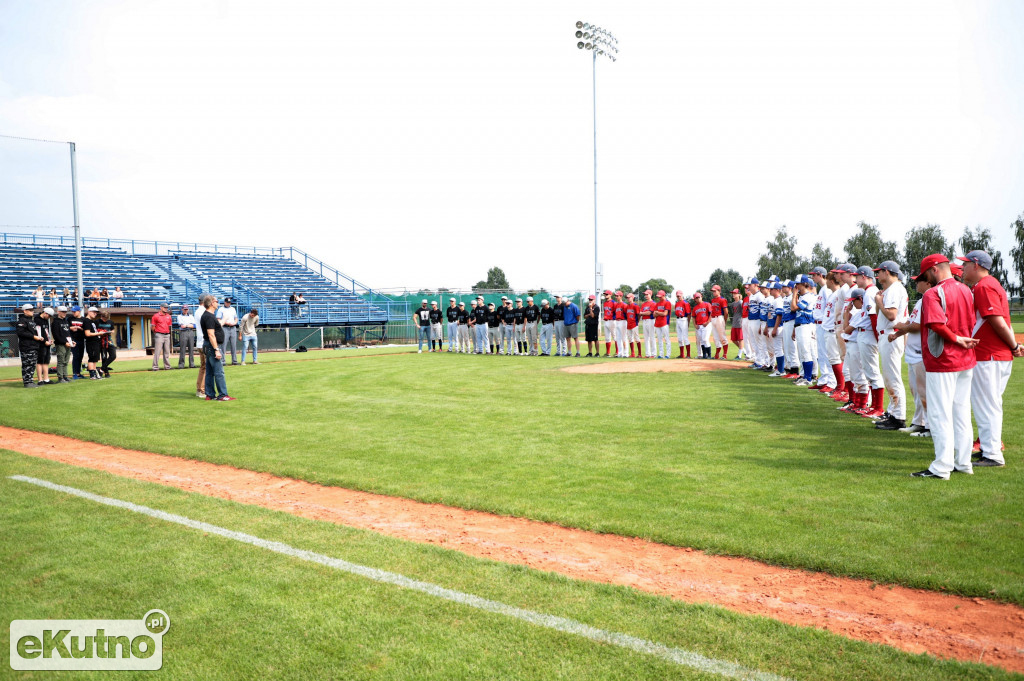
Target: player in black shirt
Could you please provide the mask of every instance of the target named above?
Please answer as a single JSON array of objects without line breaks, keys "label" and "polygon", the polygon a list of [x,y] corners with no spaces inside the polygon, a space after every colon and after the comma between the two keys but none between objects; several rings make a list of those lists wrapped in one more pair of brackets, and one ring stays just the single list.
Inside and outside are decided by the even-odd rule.
[{"label": "player in black shirt", "polygon": [[207,295],[202,299],[201,306],[207,310],[200,317],[199,324],[203,339],[203,349],[205,353],[207,370],[205,380],[205,392],[207,401],[231,401],[236,398],[228,396],[221,349],[225,337],[224,331],[216,316],[218,304],[215,296]]},{"label": "player in black shirt", "polygon": [[527,297],[527,303],[524,308],[524,327],[525,337],[524,341],[530,356],[538,356],[538,326],[539,312],[540,308],[533,303],[533,297]]},{"label": "player in black shirt", "polygon": [[435,342],[436,344],[436,352],[441,352],[443,339],[442,334],[442,321],[443,317],[442,312],[438,309],[437,302],[433,301],[429,312],[430,330],[430,348],[431,352],[435,352]]},{"label": "player in black shirt", "polygon": [[541,325],[540,334],[540,356],[550,356],[551,343],[554,329],[555,309],[549,305],[548,301],[543,299],[538,314]]},{"label": "player in black shirt", "polygon": [[494,303],[488,303],[486,318],[488,333],[488,338],[490,350],[490,354],[497,354],[501,342],[501,338],[499,326],[500,324],[500,316],[499,311],[495,309]]},{"label": "player in black shirt", "polygon": [[422,353],[424,342],[429,343],[430,337],[430,311],[427,306],[428,302],[425,298],[421,303],[421,307],[414,312],[414,317],[417,323],[418,353]]},{"label": "player in black shirt", "polygon": [[488,337],[487,310],[481,295],[476,302],[476,306],[472,312],[474,320],[474,337],[477,354],[487,354],[488,350]]},{"label": "player in black shirt", "polygon": [[57,364],[56,369],[59,383],[70,383],[67,373],[68,364],[74,347],[74,342],[71,335],[71,319],[67,317],[67,309],[64,305],[57,308],[57,317],[51,321],[51,328],[53,333],[54,347],[57,358]]},{"label": "player in black shirt", "polygon": [[513,309],[511,300],[506,300],[504,307],[500,309],[501,329],[502,347],[499,354],[512,355],[513,353],[515,313]]},{"label": "player in black shirt", "polygon": [[466,354],[470,352],[470,339],[471,333],[469,323],[469,319],[470,315],[463,302],[458,302],[457,322],[458,342],[457,351],[461,353]]},{"label": "player in black shirt", "polygon": [[72,307],[72,317],[70,321],[71,329],[71,336],[75,345],[72,348],[72,380],[82,379],[81,367],[84,356],[86,343],[83,327],[84,319],[82,314],[81,307],[76,305]]},{"label": "player in black shirt", "polygon": [[450,298],[450,305],[445,311],[445,317],[448,324],[447,328],[448,334],[448,348],[447,352],[456,352],[459,350],[458,317],[458,308],[455,298]]},{"label": "player in black shirt", "polygon": [[527,351],[525,337],[525,309],[521,298],[517,298],[513,309],[514,315],[514,329],[516,345],[519,355],[525,355]]},{"label": "player in black shirt", "polygon": [[86,341],[85,344],[88,361],[87,366],[91,380],[98,380],[103,377],[96,368],[96,363],[100,361],[101,351],[101,337],[106,333],[99,328],[97,316],[98,308],[90,307],[87,312],[87,316],[83,322],[83,329]]},{"label": "player in black shirt", "polygon": [[19,353],[22,364],[22,376],[24,387],[29,388],[37,387],[34,379],[36,374],[38,342],[41,338],[37,333],[32,304],[25,304],[22,308],[22,313],[18,318],[16,324],[16,332],[19,344]]},{"label": "player in black shirt", "polygon": [[34,321],[37,333],[43,340],[37,341],[37,385],[54,385],[49,379],[49,367],[53,342],[50,320],[52,313],[52,308],[45,308],[41,313],[35,316]]},{"label": "player in black shirt", "polygon": [[599,356],[598,334],[599,332],[599,325],[602,314],[602,309],[597,305],[595,296],[590,294],[588,303],[583,313],[585,329],[585,336],[588,352],[586,357]]},{"label": "player in black shirt", "polygon": [[106,332],[101,338],[100,343],[101,366],[99,370],[104,378],[110,378],[110,366],[116,359],[116,345],[114,337],[114,326],[110,319],[110,313],[105,310],[100,312],[98,324],[99,329]]}]

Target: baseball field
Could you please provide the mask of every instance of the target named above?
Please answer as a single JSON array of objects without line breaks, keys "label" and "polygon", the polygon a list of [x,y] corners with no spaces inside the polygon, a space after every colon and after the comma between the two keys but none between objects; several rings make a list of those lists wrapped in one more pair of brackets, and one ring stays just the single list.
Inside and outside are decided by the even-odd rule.
[{"label": "baseball field", "polygon": [[[18,381],[0,381],[0,611],[7,620],[129,618],[158,607],[171,617],[158,678],[441,679],[515,678],[620,679],[1002,679],[1024,672],[1024,473],[1017,454],[1024,435],[1024,378],[1016,371],[1005,394],[1006,467],[940,481],[910,478],[932,460],[931,440],[875,430],[866,419],[836,412],[837,403],[759,372],[708,364],[716,370],[627,373],[565,371],[583,365],[637,366],[641,361],[416,354],[402,348],[264,356],[259,366],[227,368],[231,404],[196,400],[192,371],[147,372],[148,361],[122,362],[114,378],[23,391]],[[0,677],[34,678],[3,665]],[[105,678],[103,672],[83,672],[73,678]]]}]

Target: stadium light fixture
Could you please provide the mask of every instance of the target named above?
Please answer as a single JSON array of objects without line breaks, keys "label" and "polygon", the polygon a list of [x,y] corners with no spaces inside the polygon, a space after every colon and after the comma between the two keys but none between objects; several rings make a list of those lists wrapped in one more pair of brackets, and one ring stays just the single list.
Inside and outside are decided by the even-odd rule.
[{"label": "stadium light fixture", "polygon": [[592,55],[592,70],[594,157],[594,287],[595,295],[599,295],[601,288],[601,276],[598,258],[597,166],[596,93],[596,65],[598,57],[607,57],[612,63],[617,60],[619,51],[617,38],[609,31],[600,27],[581,20],[575,23],[576,30],[574,36],[577,41],[576,45],[579,50],[589,51]]}]

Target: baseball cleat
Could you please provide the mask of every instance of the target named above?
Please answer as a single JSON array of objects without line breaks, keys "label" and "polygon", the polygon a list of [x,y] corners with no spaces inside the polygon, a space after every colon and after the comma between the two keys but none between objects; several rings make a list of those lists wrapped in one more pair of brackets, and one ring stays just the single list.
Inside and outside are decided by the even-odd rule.
[{"label": "baseball cleat", "polygon": [[980,459],[973,462],[973,466],[984,467],[1002,467],[1006,465],[1002,462],[1000,462],[990,458],[982,456]]},{"label": "baseball cleat", "polygon": [[899,430],[912,435],[920,432],[926,429],[922,426],[917,424],[913,424]]},{"label": "baseball cleat", "polygon": [[927,469],[922,471],[916,472],[911,474],[911,477],[928,478],[943,480],[948,480],[948,478],[943,478],[931,472],[931,471]]},{"label": "baseball cleat", "polygon": [[881,430],[892,431],[899,430],[905,427],[905,420],[901,419],[892,418],[877,422],[876,421],[875,428]]},{"label": "baseball cleat", "polygon": [[917,437],[930,438],[931,434],[930,429],[926,429],[918,432],[912,433],[911,432],[911,436]]}]

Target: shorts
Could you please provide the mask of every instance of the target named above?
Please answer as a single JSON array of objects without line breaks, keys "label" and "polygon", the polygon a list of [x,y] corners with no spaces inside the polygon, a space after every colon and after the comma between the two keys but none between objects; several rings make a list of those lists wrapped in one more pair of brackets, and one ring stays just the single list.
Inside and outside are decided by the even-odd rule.
[{"label": "shorts", "polygon": [[734,342],[742,342],[743,338],[742,328],[738,326],[733,326],[730,331],[730,340]]},{"label": "shorts", "polygon": [[585,324],[585,338],[586,342],[597,342],[599,334],[598,333],[599,329],[598,324]]},{"label": "shorts", "polygon": [[573,323],[571,324],[564,324],[564,337],[569,338],[578,338],[578,323]]},{"label": "shorts", "polygon": [[98,340],[94,342],[86,342],[86,353],[88,357],[88,362],[94,364],[100,361],[101,353],[101,347]]},{"label": "shorts", "polygon": [[45,345],[41,345],[37,351],[37,365],[48,365],[51,360],[51,346]]}]

